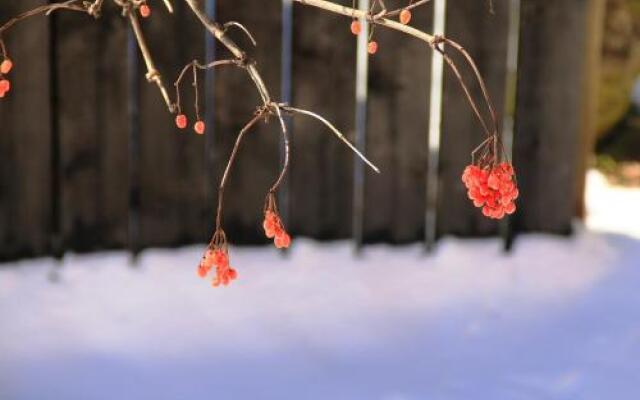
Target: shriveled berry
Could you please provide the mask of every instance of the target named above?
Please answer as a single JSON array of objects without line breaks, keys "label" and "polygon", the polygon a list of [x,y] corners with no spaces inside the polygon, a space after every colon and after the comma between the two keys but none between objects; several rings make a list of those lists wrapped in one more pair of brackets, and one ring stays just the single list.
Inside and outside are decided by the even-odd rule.
[{"label": "shriveled berry", "polygon": [[180,129],[184,129],[186,128],[188,124],[188,120],[186,115],[184,114],[180,114],[175,118],[176,126]]},{"label": "shriveled berry", "polygon": [[0,65],[0,73],[4,74],[8,74],[12,69],[13,65],[12,61],[10,59],[6,58]]},{"label": "shriveled berry", "polygon": [[405,25],[406,25],[411,21],[412,15],[411,11],[407,9],[405,9],[401,11],[399,18],[401,23]]},{"label": "shriveled berry", "polygon": [[370,41],[367,48],[368,52],[368,53],[372,55],[377,53],[378,49],[378,43],[375,41]]},{"label": "shriveled berry", "polygon": [[205,130],[205,123],[202,121],[197,121],[194,126],[194,129],[196,133],[200,135],[204,134]]},{"label": "shriveled berry", "polygon": [[357,20],[353,20],[350,27],[352,34],[357,36],[358,35],[361,33],[362,29],[362,27],[359,21]]},{"label": "shriveled berry", "polygon": [[148,18],[151,14],[151,8],[146,4],[144,4],[140,6],[139,11],[140,11],[140,15],[144,18]]}]

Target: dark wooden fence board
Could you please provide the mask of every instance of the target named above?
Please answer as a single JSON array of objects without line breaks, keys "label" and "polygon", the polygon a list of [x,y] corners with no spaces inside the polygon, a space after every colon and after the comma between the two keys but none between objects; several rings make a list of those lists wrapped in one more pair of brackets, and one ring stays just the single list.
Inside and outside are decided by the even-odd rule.
[{"label": "dark wooden fence board", "polygon": [[[192,77],[189,73],[182,84],[183,110],[189,117],[190,126],[182,132],[175,127],[174,115],[170,114],[155,84],[146,83],[146,79],[140,79],[141,98],[140,167],[140,242],[146,246],[164,246],[204,240],[204,207],[207,194],[205,163],[205,138],[196,134],[192,129],[195,118]],[[173,83],[183,66],[196,58],[204,60],[204,42],[201,28],[193,22],[193,17],[182,2],[176,2],[176,14],[185,18],[181,20],[168,14],[162,6],[155,7],[153,17],[141,20],[141,25],[157,66],[172,97],[174,97]],[[200,72],[198,76],[201,91],[200,95],[201,118],[204,118],[204,90],[205,74]],[[147,73],[142,61],[140,77]],[[206,134],[213,133],[210,128]]]},{"label": "dark wooden fence board", "polygon": [[[445,65],[445,81],[443,99],[443,120],[440,159],[440,176],[441,188],[439,195],[438,234],[473,235],[496,234],[498,226],[496,222],[486,219],[478,209],[474,207],[467,197],[465,188],[461,181],[461,176],[464,169],[471,161],[470,152],[485,139],[482,127],[473,113],[455,76]],[[494,1],[495,14],[490,14],[488,3],[484,1],[465,2],[463,8],[458,1],[449,1],[447,7],[447,22],[446,35],[464,46],[474,59],[483,75],[499,116],[498,124],[502,124],[506,78],[507,45],[509,22],[509,0],[504,0]],[[460,56],[453,56],[483,112],[487,110],[471,71]],[[489,122],[488,112],[484,112]]]},{"label": "dark wooden fence board", "polygon": [[540,231],[560,233],[569,233],[575,210],[574,183],[577,175],[576,160],[579,143],[579,128],[586,15],[588,0],[557,0],[550,8],[548,0],[524,0],[522,6],[521,43],[514,148],[514,163],[519,176],[521,195],[518,212],[514,218],[514,230],[519,231]]},{"label": "dark wooden fence board", "polygon": [[[400,33],[377,28],[374,35],[380,46],[379,53],[370,58],[370,82],[367,142],[368,154],[383,171],[380,175],[367,171],[365,195],[365,239],[370,241],[389,240],[395,242],[406,242],[419,240],[424,235],[424,222],[426,183],[427,145],[431,52],[427,44]],[[431,5],[415,10],[411,25],[421,29],[431,31],[433,10]]]},{"label": "dark wooden fence board", "polygon": [[[356,42],[349,30],[350,21],[343,17],[326,14],[316,9],[295,7],[294,14],[293,101],[296,106],[318,112],[337,126],[349,139],[353,140],[355,97],[355,58]],[[351,233],[352,172],[353,168],[352,153],[323,125],[311,119],[301,116],[294,119],[294,141],[291,214],[294,231],[299,234],[324,238],[346,237]],[[331,32],[331,35],[318,35],[317,32]]]},{"label": "dark wooden fence board", "polygon": [[[51,129],[49,57],[49,21],[45,18],[36,18],[14,28],[6,34],[5,41],[15,66],[9,77],[13,89],[0,103],[0,259],[46,254],[50,249],[50,238],[52,222],[51,191]],[[44,3],[40,0],[0,1],[0,21],[4,22],[12,16]]]},{"label": "dark wooden fence board", "polygon": [[123,246],[126,240],[127,206],[126,183],[127,160],[126,153],[127,128],[126,97],[126,21],[121,17],[108,12],[98,22],[85,15],[63,12],[56,15],[56,67],[59,92],[56,112],[59,126],[61,149],[61,214],[63,241],[69,249],[84,251],[106,246]]}]

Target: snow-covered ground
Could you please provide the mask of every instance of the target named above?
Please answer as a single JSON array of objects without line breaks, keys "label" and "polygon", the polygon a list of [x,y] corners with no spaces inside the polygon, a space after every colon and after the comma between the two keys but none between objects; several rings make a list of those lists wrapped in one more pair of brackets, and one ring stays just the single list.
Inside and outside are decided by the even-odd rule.
[{"label": "snow-covered ground", "polygon": [[[504,256],[498,240],[443,240],[435,255],[426,257],[419,245],[396,248],[385,246],[368,247],[362,258],[353,258],[349,243],[320,244],[300,239],[286,260],[269,248],[234,248],[231,259],[241,277],[231,288],[214,289],[194,275],[201,248],[147,251],[135,268],[122,252],[67,257],[60,267],[48,259],[21,262],[0,267],[0,400],[94,400],[307,399],[580,400],[637,400],[640,393],[640,190],[610,188],[597,173],[589,174],[589,226],[571,239],[535,235],[519,239],[514,253]],[[52,270],[58,278],[51,282]]]}]

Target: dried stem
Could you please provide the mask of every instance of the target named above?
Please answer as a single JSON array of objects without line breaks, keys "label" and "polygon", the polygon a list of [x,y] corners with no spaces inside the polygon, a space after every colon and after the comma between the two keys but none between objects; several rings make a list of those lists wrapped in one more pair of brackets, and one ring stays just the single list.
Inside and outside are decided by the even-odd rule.
[{"label": "dried stem", "polygon": [[256,113],[252,119],[244,126],[237,137],[230,157],[228,161],[222,178],[219,185],[218,192],[218,205],[216,219],[216,231],[221,230],[224,195],[224,192],[231,168],[234,162],[244,136],[261,118],[265,117],[266,112],[266,108],[261,108]]},{"label": "dried stem", "polygon": [[398,22],[385,17],[391,13],[379,14],[375,15],[355,8],[344,6],[325,0],[292,0],[301,4],[315,7],[337,14],[343,15],[352,18],[366,19],[369,23],[386,27],[401,32],[419,39],[431,45],[434,40],[434,36],[407,25],[402,24]]},{"label": "dried stem", "polygon": [[63,10],[73,11],[85,13],[97,17],[99,14],[99,9],[102,0],[96,0],[96,2],[87,7],[76,4],[82,2],[79,0],[72,0],[63,2],[40,6],[20,14],[10,19],[0,27],[0,48],[3,58],[7,56],[7,52],[3,37],[3,34],[11,28],[17,23],[23,20],[40,14],[49,15],[54,11]]},{"label": "dried stem", "polygon": [[[498,136],[499,127],[495,110],[484,81],[473,59],[463,47],[457,43],[442,36],[428,34],[412,27],[389,19],[389,17],[398,14],[402,9],[387,12],[384,8],[384,3],[380,3],[384,10],[374,15],[373,10],[377,2],[373,1],[372,10],[368,12],[359,10],[354,7],[343,6],[326,0],[293,0],[301,4],[315,7],[327,11],[353,18],[361,18],[366,20],[373,26],[381,26],[401,32],[419,39],[425,42],[432,48],[444,57],[447,64],[453,71],[466,96],[468,101],[481,124],[487,136]],[[492,123],[491,129],[487,123],[454,61],[448,56],[443,48],[438,46],[442,44],[449,45],[460,53],[471,67],[480,86],[484,100],[489,111]],[[421,0],[409,5],[403,9],[418,7],[425,4],[430,0]],[[498,151],[498,138],[494,142],[495,155]]]},{"label": "dried stem", "polygon": [[411,10],[415,8],[426,4],[432,1],[433,0],[419,0],[404,7],[391,11],[389,11],[385,13],[385,17],[393,17],[398,15],[404,10]]},{"label": "dried stem", "polygon": [[129,20],[146,65],[147,70],[146,79],[150,82],[154,82],[157,86],[170,112],[175,112],[172,101],[171,100],[162,78],[156,67],[141,29],[136,13],[129,8],[126,12],[128,15]]},{"label": "dried stem", "polygon": [[323,117],[316,113],[310,111],[288,106],[283,106],[282,110],[295,114],[300,114],[309,116],[321,122],[326,126],[360,158],[364,162],[370,167],[377,173],[380,173],[380,170],[357,149],[336,127]]},{"label": "dried stem", "polygon": [[234,65],[240,67],[245,67],[242,63],[237,60],[233,59],[228,59],[226,60],[222,60],[216,61],[206,64],[201,64],[198,60],[194,60],[190,63],[185,66],[182,70],[174,84],[176,92],[176,100],[173,105],[173,109],[180,114],[182,108],[181,104],[180,85],[186,73],[189,69],[196,68],[200,70],[206,70],[215,68],[221,66],[230,65]]}]

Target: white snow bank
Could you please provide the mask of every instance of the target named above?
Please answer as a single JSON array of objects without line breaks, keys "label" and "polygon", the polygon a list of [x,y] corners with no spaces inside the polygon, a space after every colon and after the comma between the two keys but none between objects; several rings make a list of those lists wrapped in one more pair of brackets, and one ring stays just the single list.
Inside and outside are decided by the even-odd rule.
[{"label": "white snow bank", "polygon": [[[131,267],[124,252],[67,257],[59,268],[50,260],[27,261],[0,268],[0,400],[188,399],[444,399],[448,400],[637,399],[640,374],[640,245],[638,240],[626,236],[585,231],[570,240],[536,235],[520,239],[513,254],[503,255],[498,240],[444,240],[434,256],[426,257],[419,245],[405,247],[369,246],[362,258],[353,258],[349,243],[321,244],[299,239],[288,258],[282,258],[271,248],[232,248],[232,262],[238,269],[241,277],[231,288],[213,289],[194,274],[201,248],[145,251],[137,267]],[[51,283],[46,272],[57,271],[58,281]]]}]

